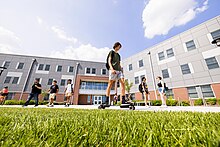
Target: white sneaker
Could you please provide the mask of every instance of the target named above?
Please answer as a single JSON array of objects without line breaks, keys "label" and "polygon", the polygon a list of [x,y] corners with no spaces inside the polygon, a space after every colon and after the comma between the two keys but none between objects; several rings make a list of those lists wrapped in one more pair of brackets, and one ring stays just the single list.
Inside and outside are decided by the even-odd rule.
[{"label": "white sneaker", "polygon": [[167,105],[161,105],[160,108],[167,108]]}]

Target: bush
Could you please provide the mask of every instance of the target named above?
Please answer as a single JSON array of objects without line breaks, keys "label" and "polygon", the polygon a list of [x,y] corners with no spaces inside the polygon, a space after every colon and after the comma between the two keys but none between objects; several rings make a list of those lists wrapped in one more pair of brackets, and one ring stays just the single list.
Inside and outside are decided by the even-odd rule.
[{"label": "bush", "polygon": [[4,105],[18,105],[19,104],[17,100],[6,100],[4,103]]},{"label": "bush", "polygon": [[167,106],[176,106],[178,102],[177,100],[173,99],[167,99],[166,102]]},{"label": "bush", "polygon": [[179,104],[181,104],[181,106],[190,106],[190,102],[188,101],[183,101]]},{"label": "bush", "polygon": [[119,102],[118,100],[117,104],[113,104],[116,106],[120,106],[121,104],[120,100]]},{"label": "bush", "polygon": [[220,107],[220,98],[218,100],[217,98],[217,103]]},{"label": "bush", "polygon": [[217,98],[210,98],[206,100],[206,103],[209,105],[216,105],[217,100],[215,99]]},{"label": "bush", "polygon": [[196,106],[200,106],[203,105],[203,100],[201,99],[196,99],[194,102],[195,107]]},{"label": "bush", "polygon": [[[24,105],[26,101],[24,100],[6,100],[4,103],[4,105]],[[45,101],[39,101],[39,103],[38,101],[39,105],[45,105],[49,102]],[[35,105],[35,101],[33,100],[32,99],[29,103],[29,105]],[[54,103],[57,105],[62,105],[65,103]]]},{"label": "bush", "polygon": [[153,100],[151,102],[153,107],[154,106],[161,106],[162,105],[162,101],[160,100]]}]

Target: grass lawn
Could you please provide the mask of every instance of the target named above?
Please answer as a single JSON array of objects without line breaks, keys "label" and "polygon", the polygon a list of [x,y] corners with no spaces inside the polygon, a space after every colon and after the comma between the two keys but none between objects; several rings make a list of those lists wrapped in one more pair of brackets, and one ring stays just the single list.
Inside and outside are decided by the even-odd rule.
[{"label": "grass lawn", "polygon": [[147,112],[133,111],[111,110],[88,110],[66,109],[44,109],[36,108],[38,109],[28,108],[0,108],[0,146],[139,146],[137,147],[144,146],[220,146],[220,113],[204,113],[182,112]]}]

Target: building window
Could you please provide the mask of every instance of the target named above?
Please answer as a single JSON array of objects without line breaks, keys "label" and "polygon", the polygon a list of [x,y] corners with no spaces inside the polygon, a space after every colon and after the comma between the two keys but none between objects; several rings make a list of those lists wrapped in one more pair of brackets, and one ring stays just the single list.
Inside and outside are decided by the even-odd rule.
[{"label": "building window", "polygon": [[46,65],[45,67],[45,71],[49,71],[50,69],[50,65]]},{"label": "building window", "polygon": [[189,87],[187,88],[188,94],[190,98],[198,98],[198,94],[196,90],[196,87],[194,85],[193,87]]},{"label": "building window", "polygon": [[220,29],[218,30],[217,30],[213,32],[211,32],[211,37],[212,35],[213,40],[219,38],[220,38]]},{"label": "building window", "polygon": [[210,85],[204,85],[200,86],[202,91],[203,97],[208,98],[215,97],[211,87]]},{"label": "building window", "polygon": [[172,48],[167,50],[166,51],[168,59],[169,58],[174,56],[174,53]]},{"label": "building window", "polygon": [[47,85],[52,85],[53,79],[48,79],[48,81]]},{"label": "building window", "polygon": [[212,69],[219,68],[219,65],[215,57],[213,57],[205,59],[208,69]]},{"label": "building window", "polygon": [[183,64],[185,65],[181,65],[182,74],[185,75],[186,74],[190,74],[191,72],[188,64]]},{"label": "building window", "polygon": [[92,68],[92,74],[96,74],[96,68]]},{"label": "building window", "polygon": [[158,52],[159,61],[160,61],[165,59],[164,52],[160,52],[159,54]]},{"label": "building window", "polygon": [[130,71],[134,70],[133,69],[132,64],[129,64],[128,69]]},{"label": "building window", "polygon": [[10,83],[12,77],[6,77],[4,83],[6,84]]},{"label": "building window", "polygon": [[69,66],[69,68],[68,72],[73,72],[74,71],[74,67],[73,66]]},{"label": "building window", "polygon": [[23,69],[24,65],[24,63],[18,63],[17,69]]},{"label": "building window", "polygon": [[61,72],[62,71],[62,67],[63,66],[59,65],[57,67],[57,72]]},{"label": "building window", "polygon": [[102,75],[106,75],[107,74],[107,70],[106,69],[102,69]]},{"label": "building window", "polygon": [[139,77],[135,77],[135,84],[139,84]]},{"label": "building window", "polygon": [[19,78],[20,77],[14,77],[12,83],[13,84],[18,84]]},{"label": "building window", "polygon": [[143,59],[141,60],[139,60],[139,67],[143,67],[144,66]]},{"label": "building window", "polygon": [[162,75],[164,79],[167,78],[169,78],[169,74],[168,69],[164,69],[163,71],[162,69]]},{"label": "building window", "polygon": [[90,104],[91,100],[90,101],[91,97],[89,94],[87,97],[87,103]]},{"label": "building window", "polygon": [[3,67],[8,68],[9,67],[11,62],[9,61],[5,61],[3,65]]},{"label": "building window", "polygon": [[66,80],[65,79],[61,79],[61,83],[60,84],[61,86],[65,86]]},{"label": "building window", "polygon": [[80,89],[84,89],[97,90],[106,90],[108,85],[108,83],[106,82],[90,82],[86,81],[88,82],[81,82],[80,87]]},{"label": "building window", "polygon": [[186,42],[186,47],[188,51],[190,51],[196,49],[196,48],[195,44],[193,40]]},{"label": "building window", "polygon": [[44,64],[39,64],[38,69],[39,70],[43,70],[44,66]]},{"label": "building window", "polygon": [[86,68],[86,74],[90,74],[90,68]]}]

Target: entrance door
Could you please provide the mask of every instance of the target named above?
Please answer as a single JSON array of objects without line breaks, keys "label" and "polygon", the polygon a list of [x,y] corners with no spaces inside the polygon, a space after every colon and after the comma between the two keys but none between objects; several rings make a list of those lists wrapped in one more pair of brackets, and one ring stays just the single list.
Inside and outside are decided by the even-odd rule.
[{"label": "entrance door", "polygon": [[94,96],[94,105],[97,105],[102,104],[102,96]]}]

